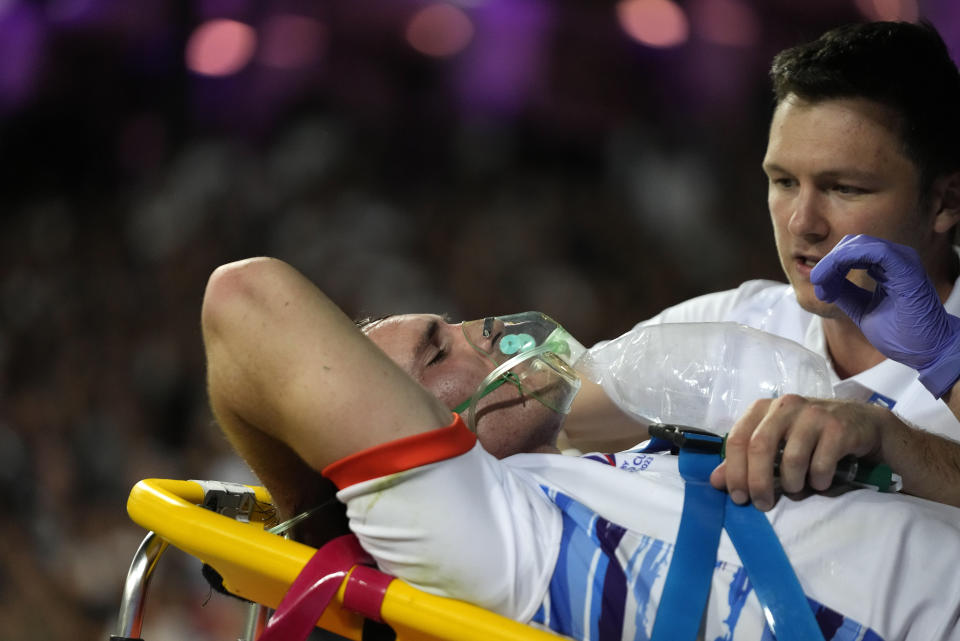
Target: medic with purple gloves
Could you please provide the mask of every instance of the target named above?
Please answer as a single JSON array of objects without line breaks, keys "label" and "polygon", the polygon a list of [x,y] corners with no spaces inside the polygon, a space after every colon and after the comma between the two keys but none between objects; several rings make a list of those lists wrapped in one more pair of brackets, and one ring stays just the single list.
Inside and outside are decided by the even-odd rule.
[{"label": "medic with purple gloves", "polygon": [[[811,399],[789,394],[776,399],[757,401],[728,433],[725,459],[710,478],[717,489],[728,489],[735,503],[751,502],[764,511],[775,504],[775,466],[781,489],[787,493],[801,492],[807,486],[823,491],[831,485],[839,461],[850,455],[870,461],[886,463],[903,477],[903,491],[925,498],[960,506],[960,443],[909,424],[883,407],[852,401]],[[960,318],[948,314],[914,249],[891,241],[860,234],[846,236],[812,268],[810,276],[817,298],[840,308],[884,356],[918,371],[921,384],[935,397],[943,400],[960,419],[960,392],[955,390],[960,379]],[[851,270],[863,270],[876,285],[870,290],[861,274],[851,274]],[[738,488],[746,486],[750,495]]]}]

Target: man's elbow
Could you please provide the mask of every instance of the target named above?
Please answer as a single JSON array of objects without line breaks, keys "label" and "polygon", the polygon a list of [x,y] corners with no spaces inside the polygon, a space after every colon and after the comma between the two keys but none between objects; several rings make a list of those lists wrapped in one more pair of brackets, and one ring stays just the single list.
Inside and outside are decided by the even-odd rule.
[{"label": "man's elbow", "polygon": [[255,305],[278,279],[279,273],[291,269],[280,260],[266,257],[255,257],[225,264],[214,270],[208,280],[202,305],[201,319],[204,336],[208,338],[223,332],[232,320],[250,313]]}]

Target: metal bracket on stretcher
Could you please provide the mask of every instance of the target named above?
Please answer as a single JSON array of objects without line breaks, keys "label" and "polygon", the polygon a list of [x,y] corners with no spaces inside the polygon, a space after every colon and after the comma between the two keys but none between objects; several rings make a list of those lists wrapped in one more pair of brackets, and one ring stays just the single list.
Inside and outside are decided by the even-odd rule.
[{"label": "metal bracket on stretcher", "polygon": [[[270,608],[276,608],[308,562],[314,557],[317,549],[264,531],[264,521],[272,512],[272,498],[264,488],[179,480],[147,479],[136,484],[128,498],[127,509],[133,521],[150,531],[138,550],[129,570],[114,641],[140,638],[146,592],[153,569],[168,544],[180,549],[213,567],[223,577],[223,587],[235,595]],[[399,641],[446,641],[555,641],[562,637],[545,630],[529,626],[460,601],[428,594],[394,578],[383,593],[369,595],[369,600],[382,600],[378,617],[393,629]],[[317,626],[357,641],[363,640],[365,617],[343,605],[349,575],[317,622]],[[360,601],[366,601],[363,591],[369,589],[364,581],[353,581],[349,587]],[[248,639],[254,638],[262,622],[247,620]]]}]

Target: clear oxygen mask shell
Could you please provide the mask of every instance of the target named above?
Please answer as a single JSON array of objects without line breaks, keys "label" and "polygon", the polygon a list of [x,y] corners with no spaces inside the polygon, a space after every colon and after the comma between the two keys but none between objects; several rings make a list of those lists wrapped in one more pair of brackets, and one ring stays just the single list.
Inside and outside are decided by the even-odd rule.
[{"label": "clear oxygen mask shell", "polygon": [[557,413],[567,414],[580,385],[580,379],[573,366],[585,352],[585,348],[554,320],[539,312],[526,312],[506,316],[490,317],[462,323],[461,328],[469,344],[477,351],[489,359],[494,368],[480,384],[472,396],[453,410],[462,414],[467,425],[476,432],[477,402],[502,385],[510,384],[516,387],[521,397],[530,397]]}]

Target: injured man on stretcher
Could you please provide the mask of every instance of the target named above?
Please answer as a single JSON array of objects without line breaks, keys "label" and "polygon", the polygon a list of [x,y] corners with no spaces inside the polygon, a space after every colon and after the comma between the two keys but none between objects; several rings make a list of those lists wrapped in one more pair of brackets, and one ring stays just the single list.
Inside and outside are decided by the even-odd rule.
[{"label": "injured man on stretcher", "polygon": [[[692,617],[700,639],[770,639],[777,622],[768,620],[740,555],[725,533],[719,541],[705,610],[658,612],[672,565],[687,485],[672,454],[635,451],[579,457],[558,455],[556,440],[577,382],[559,346],[530,358],[512,358],[537,349],[537,332],[558,330],[543,316],[532,316],[530,331],[507,331],[501,318],[454,324],[436,315],[401,315],[369,323],[361,330],[306,278],[280,260],[256,258],[223,266],[214,272],[207,286],[202,315],[211,405],[221,427],[288,516],[324,501],[330,478],[347,508],[350,528],[383,570],[429,592],[464,600],[520,621],[535,623],[577,639],[649,639],[659,617]],[[906,494],[835,488],[782,497],[771,511],[755,514],[771,523],[793,569],[824,639],[960,639],[960,509]],[[903,478],[904,491],[939,499],[929,479],[936,471],[915,469],[918,454],[904,455],[916,431],[879,406],[785,396],[766,404],[860,425],[858,440],[843,452],[885,461]],[[535,362],[541,374],[514,367]]]}]

